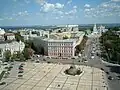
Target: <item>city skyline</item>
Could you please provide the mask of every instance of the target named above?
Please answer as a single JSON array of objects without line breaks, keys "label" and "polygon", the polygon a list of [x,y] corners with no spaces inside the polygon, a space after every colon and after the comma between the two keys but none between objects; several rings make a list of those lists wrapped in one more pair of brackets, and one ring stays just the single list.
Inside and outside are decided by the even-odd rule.
[{"label": "city skyline", "polygon": [[1,13],[0,18],[0,26],[17,26],[36,25],[50,25],[67,24],[84,24],[103,23],[120,23],[120,0],[97,0],[93,1],[89,0],[51,0],[2,0],[0,4],[0,13]]}]

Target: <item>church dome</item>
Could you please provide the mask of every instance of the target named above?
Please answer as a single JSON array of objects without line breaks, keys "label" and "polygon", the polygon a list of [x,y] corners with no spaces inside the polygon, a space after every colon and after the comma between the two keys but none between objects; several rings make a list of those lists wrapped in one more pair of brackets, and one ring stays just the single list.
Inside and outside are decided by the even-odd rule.
[{"label": "church dome", "polygon": [[6,34],[5,33],[4,29],[1,29],[0,27],[0,35]]}]

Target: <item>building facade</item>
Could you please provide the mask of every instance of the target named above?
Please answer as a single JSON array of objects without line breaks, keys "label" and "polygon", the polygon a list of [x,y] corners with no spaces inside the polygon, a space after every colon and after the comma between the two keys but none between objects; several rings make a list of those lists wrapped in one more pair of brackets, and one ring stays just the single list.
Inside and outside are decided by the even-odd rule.
[{"label": "building facade", "polygon": [[6,38],[6,40],[15,40],[15,35],[12,33],[5,33],[4,35]]},{"label": "building facade", "polygon": [[[37,37],[33,39],[33,44],[34,42],[35,47],[37,47],[37,51],[38,49],[40,53],[41,52],[44,48],[44,55],[51,57],[58,58],[67,58],[74,57],[75,55],[75,47],[79,44],[80,44],[82,40],[84,35],[86,34],[82,32],[83,33],[75,32],[71,32],[71,34],[70,36],[70,32],[68,32],[64,33],[66,32],[58,34],[53,33],[51,34],[55,36],[53,37],[52,38],[51,40],[51,36],[50,34],[50,38],[43,38]],[[64,39],[60,38],[63,36],[63,37],[65,36],[66,33],[66,35],[68,38],[69,39]],[[42,47],[42,50],[41,49]]]},{"label": "building facade", "polygon": [[4,55],[4,52],[8,50],[12,53],[11,54],[19,52],[22,52],[24,50],[25,46],[24,42],[19,41],[21,42],[14,41],[10,43],[1,43],[0,46],[0,51],[1,51],[0,55],[3,59]]}]

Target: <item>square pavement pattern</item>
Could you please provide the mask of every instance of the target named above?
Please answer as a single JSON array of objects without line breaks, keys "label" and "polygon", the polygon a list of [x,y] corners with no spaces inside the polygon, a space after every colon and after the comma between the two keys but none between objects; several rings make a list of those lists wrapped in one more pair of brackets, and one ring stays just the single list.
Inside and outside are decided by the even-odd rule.
[{"label": "square pavement pattern", "polygon": [[26,66],[25,64],[24,69],[23,78],[18,78],[17,75],[19,74],[11,75],[8,78],[1,80],[7,82],[7,85],[2,85],[0,86],[0,90],[107,90],[105,85],[105,81],[106,82],[104,78],[105,78],[105,73],[99,69],[91,67],[81,65],[76,67],[80,67],[83,72],[82,74],[78,76],[74,76],[66,75],[64,74],[64,70],[70,67],[70,65],[55,64],[39,63],[26,63]]}]

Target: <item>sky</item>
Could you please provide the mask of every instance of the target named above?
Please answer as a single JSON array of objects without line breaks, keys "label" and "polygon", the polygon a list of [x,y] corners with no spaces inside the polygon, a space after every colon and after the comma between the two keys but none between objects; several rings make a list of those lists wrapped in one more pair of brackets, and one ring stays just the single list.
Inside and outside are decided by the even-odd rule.
[{"label": "sky", "polygon": [[0,26],[19,26],[38,25],[51,25],[76,24],[85,24],[104,23],[120,23],[120,0],[0,0]]}]

